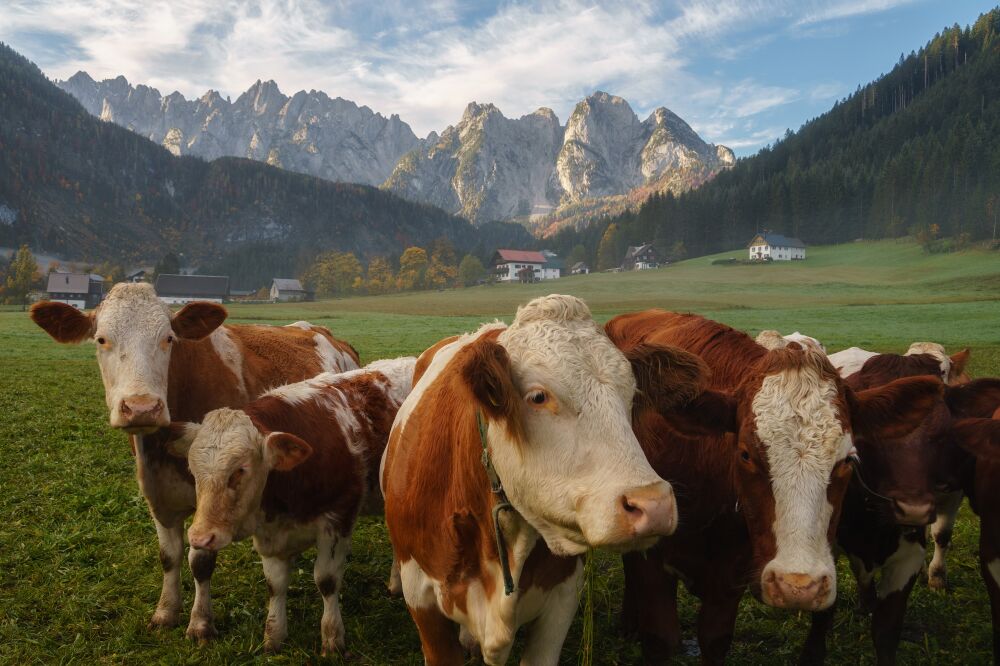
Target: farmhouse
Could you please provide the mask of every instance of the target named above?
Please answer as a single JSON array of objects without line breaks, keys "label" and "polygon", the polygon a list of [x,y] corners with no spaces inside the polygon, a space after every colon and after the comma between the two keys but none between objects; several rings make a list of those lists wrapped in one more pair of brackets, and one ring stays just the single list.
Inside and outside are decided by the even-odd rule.
[{"label": "farmhouse", "polygon": [[571,269],[571,274],[575,275],[584,274],[589,274],[590,270],[589,266],[584,262],[576,262]]},{"label": "farmhouse", "polygon": [[64,303],[80,309],[88,309],[96,307],[104,297],[104,277],[93,274],[54,273],[49,274],[46,291],[49,300]]},{"label": "farmhouse", "polygon": [[656,268],[659,263],[659,257],[654,247],[650,242],[639,246],[629,246],[627,250],[621,266],[622,270],[642,270]]},{"label": "farmhouse", "polygon": [[562,263],[554,253],[522,250],[498,249],[493,256],[492,263],[496,280],[503,282],[511,282],[515,281],[528,282],[559,278],[562,270]]},{"label": "farmhouse", "polygon": [[157,277],[155,288],[158,297],[164,302],[170,304],[185,304],[192,301],[210,301],[220,303],[229,298],[229,276],[220,276],[162,274]]},{"label": "farmhouse", "polygon": [[270,290],[270,300],[280,302],[308,300],[308,293],[303,287],[299,280],[295,279],[277,278],[273,278]]},{"label": "farmhouse", "polygon": [[749,257],[751,261],[792,260],[805,259],[805,245],[800,239],[788,237],[768,231],[757,234],[749,244]]}]

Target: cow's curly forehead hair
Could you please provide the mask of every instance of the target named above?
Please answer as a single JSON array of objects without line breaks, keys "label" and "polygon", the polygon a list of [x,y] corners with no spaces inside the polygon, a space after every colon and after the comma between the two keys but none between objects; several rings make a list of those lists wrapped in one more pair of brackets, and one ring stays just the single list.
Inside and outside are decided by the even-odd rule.
[{"label": "cow's curly forehead hair", "polygon": [[162,314],[168,318],[170,317],[169,307],[158,298],[153,285],[146,283],[132,283],[126,282],[116,284],[106,296],[95,312],[99,322],[102,313],[109,314],[125,309],[130,317],[146,318]]}]

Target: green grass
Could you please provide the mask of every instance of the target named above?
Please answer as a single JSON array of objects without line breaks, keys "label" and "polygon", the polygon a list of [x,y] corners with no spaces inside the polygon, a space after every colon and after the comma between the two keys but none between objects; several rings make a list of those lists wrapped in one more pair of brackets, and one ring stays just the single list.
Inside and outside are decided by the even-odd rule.
[{"label": "green grass", "polygon": [[[102,389],[91,345],[57,346],[19,311],[0,312],[0,659],[4,663],[102,662],[109,663],[318,663],[320,601],[312,583],[310,554],[300,560],[289,597],[289,642],[282,656],[266,658],[261,651],[266,592],[258,561],[247,542],[224,551],[213,583],[219,640],[201,649],[185,641],[182,628],[150,634],[145,627],[157,599],[160,579],[155,532],[133,478],[134,465],[124,436],[107,428]],[[365,360],[417,353],[444,336],[471,329],[495,316],[509,321],[517,304],[553,290],[585,297],[600,321],[620,312],[653,306],[701,312],[756,334],[760,329],[799,330],[822,339],[831,351],[854,344],[884,351],[901,351],[913,340],[936,340],[950,347],[971,346],[973,375],[1000,375],[1000,254],[981,252],[927,256],[912,244],[887,242],[809,249],[809,260],[792,265],[712,266],[708,257],[645,273],[579,276],[541,285],[513,285],[285,305],[230,306],[231,321],[285,323],[302,318],[325,325],[357,347]],[[899,663],[978,664],[991,660],[988,602],[977,569],[978,522],[965,508],[957,528],[950,567],[954,589],[949,595],[933,593],[921,582],[912,594]],[[378,520],[365,519],[356,533],[342,600],[352,664],[420,664],[419,642],[402,602],[382,593],[391,555],[385,529]],[[731,664],[790,663],[809,628],[807,614],[776,611],[748,598],[741,608]],[[593,560],[594,664],[638,663],[638,647],[620,637],[621,567],[616,556],[600,552]],[[873,663],[867,617],[854,615],[855,588],[846,567],[841,566],[839,611],[830,639],[830,663]],[[583,621],[578,617],[564,648],[563,663],[577,663]],[[684,594],[681,608],[686,638],[693,638],[694,601]],[[191,607],[191,573],[184,571],[186,607]]]}]

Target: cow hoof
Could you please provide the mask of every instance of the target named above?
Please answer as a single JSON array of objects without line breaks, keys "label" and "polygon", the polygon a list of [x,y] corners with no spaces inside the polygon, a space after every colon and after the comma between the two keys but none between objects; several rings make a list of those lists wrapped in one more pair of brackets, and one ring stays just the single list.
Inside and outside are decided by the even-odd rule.
[{"label": "cow hoof", "polygon": [[946,574],[933,572],[928,577],[928,587],[933,590],[944,592],[948,590],[947,578]]},{"label": "cow hoof", "polygon": [[178,626],[179,622],[179,613],[175,611],[157,610],[148,623],[147,628],[150,631],[156,631],[162,629],[168,629]]},{"label": "cow hoof", "polygon": [[263,647],[265,654],[276,654],[280,652],[282,645],[282,641],[278,640],[274,640],[270,638],[265,638]]},{"label": "cow hoof", "polygon": [[204,645],[217,637],[218,633],[213,624],[209,622],[201,622],[189,625],[185,635],[188,639],[196,642],[200,645]]}]

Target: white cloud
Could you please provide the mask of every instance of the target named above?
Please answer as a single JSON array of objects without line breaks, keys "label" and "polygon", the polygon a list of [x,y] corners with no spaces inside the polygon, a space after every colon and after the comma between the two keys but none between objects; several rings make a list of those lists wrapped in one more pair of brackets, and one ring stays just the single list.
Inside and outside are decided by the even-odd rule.
[{"label": "white cloud", "polygon": [[[402,0],[373,3],[367,0],[180,0],[153,4],[140,0],[6,0],[0,38],[31,57],[41,58],[42,50],[32,45],[48,38],[49,50],[41,64],[50,77],[66,78],[82,68],[98,79],[123,74],[132,82],[149,84],[165,94],[177,90],[192,98],[211,88],[235,97],[258,79],[274,79],[287,95],[301,89],[316,89],[352,100],[383,113],[397,113],[421,135],[456,122],[468,101],[494,102],[509,116],[525,115],[540,106],[551,106],[564,123],[577,100],[599,88],[625,97],[642,116],[661,104],[669,106],[715,142],[738,130],[751,137],[762,131],[742,121],[802,98],[800,91],[748,78],[727,82],[722,75],[694,74],[692,57],[732,61],[787,31],[787,26],[805,26],[886,9],[913,0],[769,0],[741,2],[718,0],[614,0],[598,3],[575,0],[493,3],[436,0],[418,5]],[[734,134],[732,144],[751,140]],[[819,86],[805,94],[814,99]]]}]

